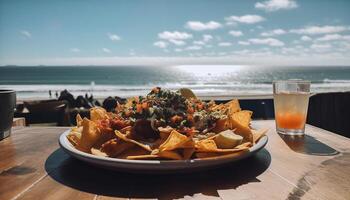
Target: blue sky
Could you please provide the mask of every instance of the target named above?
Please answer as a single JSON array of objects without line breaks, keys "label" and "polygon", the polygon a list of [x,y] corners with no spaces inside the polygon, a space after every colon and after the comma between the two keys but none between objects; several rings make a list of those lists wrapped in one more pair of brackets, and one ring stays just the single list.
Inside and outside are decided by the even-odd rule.
[{"label": "blue sky", "polygon": [[320,0],[316,1],[296,0],[244,0],[240,1],[226,0],[209,1],[204,0],[178,1],[153,0],[149,1],[96,1],[82,0],[42,1],[30,0],[26,1],[8,0],[0,0],[0,65],[14,64],[21,65],[69,65],[73,64],[90,65],[163,65],[186,64],[228,64],[283,65],[350,65],[350,0],[336,0],[332,1]]}]

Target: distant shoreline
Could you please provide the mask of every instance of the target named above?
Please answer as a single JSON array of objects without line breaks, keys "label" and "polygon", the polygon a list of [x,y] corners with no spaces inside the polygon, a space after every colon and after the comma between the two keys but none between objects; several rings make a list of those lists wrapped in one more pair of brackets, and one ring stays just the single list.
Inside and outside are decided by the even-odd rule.
[{"label": "distant shoreline", "polygon": [[[242,94],[240,95],[227,95],[213,96],[207,95],[199,96],[197,97],[203,100],[222,100],[222,101],[234,99],[248,100],[250,99],[254,100],[259,99],[273,99],[273,94],[245,94],[247,95]],[[37,97],[39,98],[23,98],[17,99],[17,103],[22,103],[25,101],[37,101],[54,99],[56,98],[43,98]],[[102,102],[109,96],[103,97],[96,96],[98,97],[94,97],[94,98],[102,103]],[[332,92],[321,92],[319,93],[312,93],[311,96],[318,94],[329,93],[334,93]],[[350,92],[350,90],[348,91],[339,91],[342,92]],[[129,97],[122,97],[125,98],[130,98],[131,96]]]}]

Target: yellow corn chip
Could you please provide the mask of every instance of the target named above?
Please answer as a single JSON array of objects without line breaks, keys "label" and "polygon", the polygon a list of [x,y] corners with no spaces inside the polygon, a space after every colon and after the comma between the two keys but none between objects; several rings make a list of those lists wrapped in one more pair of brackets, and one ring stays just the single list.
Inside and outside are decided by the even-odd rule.
[{"label": "yellow corn chip", "polygon": [[167,151],[172,150],[177,148],[181,148],[181,145],[188,141],[188,137],[180,133],[175,130],[173,130],[170,134],[166,141],[159,146],[159,150],[162,151]]},{"label": "yellow corn chip", "polygon": [[239,103],[240,102],[236,99],[234,99],[230,101],[225,104],[225,105],[228,109],[228,114],[230,115],[241,110]]},{"label": "yellow corn chip", "polygon": [[210,139],[205,139],[207,140],[202,140],[197,142],[196,145],[196,152],[235,152],[249,149],[249,147],[241,146],[239,146],[239,148],[236,147],[232,149],[219,149],[216,144],[214,140]]},{"label": "yellow corn chip", "polygon": [[170,134],[174,129],[172,127],[168,126],[169,127],[159,127],[158,129],[160,136],[160,138],[166,140]]},{"label": "yellow corn chip", "polygon": [[77,114],[76,117],[76,123],[77,127],[78,127],[82,126],[82,122],[83,120],[81,116],[79,115],[81,114]]},{"label": "yellow corn chip", "polygon": [[243,142],[252,142],[253,144],[253,137],[250,127],[249,129],[249,124],[251,115],[250,116],[249,112],[238,112],[233,114],[227,117],[229,117],[228,123],[231,130],[235,129],[234,133],[242,136],[243,138]]},{"label": "yellow corn chip", "polygon": [[216,144],[214,140],[210,139],[207,139],[203,140],[196,142],[195,148],[196,146],[196,152],[210,152],[215,150],[218,149]]},{"label": "yellow corn chip", "polygon": [[94,122],[86,118],[84,118],[82,122],[83,129],[81,134],[81,138],[76,147],[80,150],[86,152],[90,152],[92,146],[97,142],[100,137],[100,132],[98,128]]},{"label": "yellow corn chip", "polygon": [[94,121],[95,122],[99,120],[108,119],[109,117],[109,115],[108,115],[106,110],[103,108],[99,107],[95,107],[90,109],[90,117],[91,121]]},{"label": "yellow corn chip", "polygon": [[189,137],[188,136],[187,141],[180,145],[179,146],[178,148],[194,148],[195,147],[195,143],[193,139]]},{"label": "yellow corn chip", "polygon": [[236,157],[241,155],[247,152],[245,151],[247,150],[242,150],[244,151],[230,152],[221,153],[213,152],[198,152],[194,155],[198,158],[203,159],[212,159],[214,157],[228,156],[232,157]]},{"label": "yellow corn chip", "polygon": [[178,153],[174,151],[159,151],[157,155],[162,158],[164,158],[176,160],[181,160],[182,158],[182,156]]},{"label": "yellow corn chip", "polygon": [[127,159],[127,157],[132,156],[145,155],[149,155],[149,151],[148,151],[141,147],[136,145],[133,145],[135,146],[124,151],[120,154],[117,156],[116,157],[116,158]]},{"label": "yellow corn chip", "polygon": [[132,139],[127,138],[126,135],[123,134],[117,130],[115,130],[115,133],[117,137],[127,142],[128,142],[138,145],[140,147],[141,147],[146,150],[151,152],[152,150],[150,145],[149,144],[145,144]]},{"label": "yellow corn chip", "polygon": [[243,110],[243,111],[236,112],[232,114],[232,117],[234,121],[245,127],[249,127],[249,125],[251,121],[252,111]]},{"label": "yellow corn chip", "polygon": [[127,142],[120,139],[115,138],[108,141],[103,144],[100,150],[105,153],[110,157],[115,157],[122,153],[128,149],[132,148],[136,145],[133,143]]}]

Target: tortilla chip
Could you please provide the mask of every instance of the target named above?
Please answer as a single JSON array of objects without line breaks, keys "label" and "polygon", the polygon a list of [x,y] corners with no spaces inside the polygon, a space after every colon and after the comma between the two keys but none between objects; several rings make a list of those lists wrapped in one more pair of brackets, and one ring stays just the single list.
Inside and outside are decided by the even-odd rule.
[{"label": "tortilla chip", "polygon": [[97,142],[100,137],[100,131],[95,123],[86,118],[84,118],[82,123],[83,129],[81,134],[81,138],[76,147],[80,150],[86,152],[90,152],[92,146]]},{"label": "tortilla chip", "polygon": [[197,158],[209,158],[219,156],[224,154],[215,153],[217,152],[196,152],[195,155]]},{"label": "tortilla chip", "polygon": [[188,141],[188,137],[180,133],[175,130],[173,130],[170,134],[166,141],[159,146],[159,150],[162,151],[167,151],[172,150],[178,148],[182,147],[180,146],[182,145]]},{"label": "tortilla chip", "polygon": [[230,155],[230,157],[233,156],[231,157],[236,157],[241,155],[247,152],[246,151],[246,150],[242,151],[232,152],[225,153],[209,152],[197,152],[195,155],[197,158],[204,159],[208,158],[211,159],[214,157],[218,157]]},{"label": "tortilla chip", "polygon": [[90,117],[91,121],[97,122],[96,121],[105,119],[109,119],[109,115],[108,115],[106,110],[103,108],[99,107],[95,107],[90,109]]},{"label": "tortilla chip", "polygon": [[123,134],[117,130],[115,130],[115,133],[117,137],[127,142],[129,142],[135,144],[144,149],[151,152],[152,150],[150,145],[149,144],[145,144],[132,139],[127,138],[126,135]]},{"label": "tortilla chip", "polygon": [[254,144],[258,142],[263,136],[265,136],[268,130],[269,129],[262,129],[258,130],[252,130],[253,138],[253,140]]},{"label": "tortilla chip", "polygon": [[78,127],[82,126],[82,122],[83,120],[81,116],[79,115],[81,114],[77,114],[76,117],[76,123],[77,127]]},{"label": "tortilla chip", "polygon": [[135,146],[124,151],[120,154],[117,156],[115,157],[118,158],[123,159],[127,159],[127,157],[132,156],[145,155],[149,155],[149,151],[148,151],[141,147],[136,145],[133,145]]},{"label": "tortilla chip", "polygon": [[[67,136],[68,141],[74,146],[75,146],[79,143],[81,135],[81,133],[74,132],[70,132]],[[79,133],[80,135],[80,136],[78,135]]]},{"label": "tortilla chip", "polygon": [[168,126],[167,127],[163,128],[165,127],[160,127],[158,128],[159,134],[161,139],[165,139],[166,140],[170,134],[174,129],[172,127]]},{"label": "tortilla chip", "polygon": [[217,105],[214,104],[211,108],[210,106],[210,110],[215,111],[222,111],[222,113],[225,113],[227,109],[227,106],[225,104],[221,104]]},{"label": "tortilla chip", "polygon": [[157,155],[162,158],[172,159],[175,160],[179,160],[183,159],[181,155],[178,153],[174,151],[159,151],[159,153]]},{"label": "tortilla chip", "polygon": [[240,104],[239,106],[239,101],[236,99],[234,99],[230,101],[225,104],[225,105],[228,109],[228,114],[230,114],[230,115],[236,112],[237,112],[241,111]]},{"label": "tortilla chip", "polygon": [[243,111],[236,112],[232,114],[232,117],[234,121],[240,124],[245,127],[249,127],[251,121],[252,111],[243,110]]},{"label": "tortilla chip", "polygon": [[115,138],[116,139],[112,139],[104,143],[100,149],[101,151],[105,153],[110,157],[115,157],[117,156],[128,149],[132,148],[136,145],[135,144],[123,141],[123,140]]},{"label": "tortilla chip", "polygon": [[75,146],[78,144],[81,139],[81,135],[83,128],[82,126],[78,127],[73,127],[70,132],[67,136],[67,138],[72,145]]},{"label": "tortilla chip", "polygon": [[201,140],[197,142],[196,143],[196,152],[208,152],[212,151],[216,149],[218,149],[216,144],[214,140],[210,139],[204,139],[206,140]]},{"label": "tortilla chip", "polygon": [[[247,124],[247,120],[248,121],[250,121],[250,117],[249,115],[249,120],[247,118],[249,113],[245,112],[243,112],[243,114],[240,112],[237,113],[239,114],[234,113],[234,114],[228,116],[228,124],[230,129],[235,129],[234,133],[242,136],[243,138],[243,142],[252,142],[253,144],[253,136],[251,130]],[[243,116],[245,117],[242,117]]]},{"label": "tortilla chip", "polygon": [[196,144],[196,152],[236,152],[249,149],[249,147],[241,146],[240,145],[234,148],[230,149],[219,149],[216,144],[214,140],[212,139],[206,139],[204,140],[198,141]]},{"label": "tortilla chip", "polygon": [[116,138],[116,135],[112,132],[113,133],[109,132],[101,132],[104,130],[100,129],[100,136],[96,142],[93,147],[98,148],[96,149],[100,149],[101,146],[108,141],[109,141]]},{"label": "tortilla chip", "polygon": [[254,145],[250,142],[247,142],[243,143],[235,147],[235,149],[244,149],[252,147]]}]

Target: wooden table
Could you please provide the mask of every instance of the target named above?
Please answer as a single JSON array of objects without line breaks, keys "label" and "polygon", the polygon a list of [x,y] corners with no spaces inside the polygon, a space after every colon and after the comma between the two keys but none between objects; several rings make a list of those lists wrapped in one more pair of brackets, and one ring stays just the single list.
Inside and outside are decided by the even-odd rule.
[{"label": "wooden table", "polygon": [[254,121],[253,126],[271,128],[268,133],[269,141],[266,147],[255,156],[217,169],[187,174],[151,175],[129,174],[104,170],[90,166],[69,156],[60,149],[57,141],[60,134],[68,128],[50,127],[29,127],[15,128],[11,137],[0,141],[0,199],[89,199],[93,200],[100,199],[172,199],[176,198],[193,199],[300,199],[350,199],[350,139],[326,131],[312,126],[306,126],[307,135],[302,139],[285,138],[275,133],[274,121],[269,121]]}]

